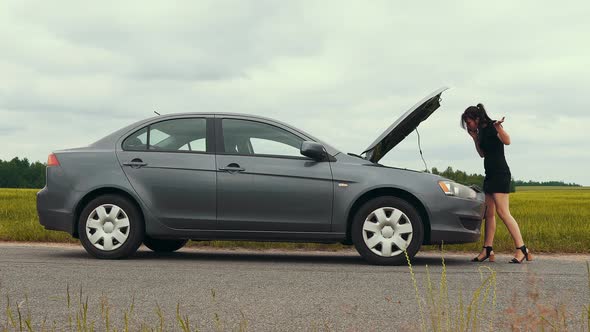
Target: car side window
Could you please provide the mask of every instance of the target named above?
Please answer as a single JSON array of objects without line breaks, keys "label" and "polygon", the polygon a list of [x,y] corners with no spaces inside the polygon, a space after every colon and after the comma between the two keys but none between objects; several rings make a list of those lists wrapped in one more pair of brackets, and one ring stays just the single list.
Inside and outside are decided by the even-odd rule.
[{"label": "car side window", "polygon": [[226,153],[260,155],[272,155],[302,157],[300,150],[303,139],[285,130],[275,126],[255,121],[234,119],[222,119],[222,125],[224,144],[224,150]]},{"label": "car side window", "polygon": [[123,149],[128,150],[144,150],[167,151],[183,151],[206,152],[206,119],[202,118],[183,118],[179,119],[166,120],[152,124],[142,129],[128,137],[123,143]]},{"label": "car side window", "polygon": [[147,127],[144,127],[125,139],[123,143],[123,150],[132,150],[136,151],[141,150],[147,150]]},{"label": "car side window", "polygon": [[206,149],[206,145],[205,138],[201,138],[203,139],[198,139],[188,143],[182,146],[179,150],[188,151],[205,151]]}]

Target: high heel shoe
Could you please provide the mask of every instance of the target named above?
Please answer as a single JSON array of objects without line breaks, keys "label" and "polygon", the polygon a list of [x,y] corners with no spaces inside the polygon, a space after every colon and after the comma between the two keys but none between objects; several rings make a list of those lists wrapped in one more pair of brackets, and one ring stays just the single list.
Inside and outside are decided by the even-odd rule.
[{"label": "high heel shoe", "polygon": [[480,261],[479,256],[479,255],[472,259],[472,262],[482,262],[489,258],[490,263],[491,262],[495,262],[495,254],[492,253],[493,249],[493,247],[491,246],[484,246],[482,247],[486,249],[486,256],[481,259]]},{"label": "high heel shoe", "polygon": [[525,259],[528,261],[532,261],[533,259],[532,255],[526,247],[525,245],[520,246],[522,247],[518,247],[515,249],[519,249],[523,252],[524,256],[522,259],[518,260],[517,258],[513,258],[509,263],[514,263],[518,264],[522,263]]}]

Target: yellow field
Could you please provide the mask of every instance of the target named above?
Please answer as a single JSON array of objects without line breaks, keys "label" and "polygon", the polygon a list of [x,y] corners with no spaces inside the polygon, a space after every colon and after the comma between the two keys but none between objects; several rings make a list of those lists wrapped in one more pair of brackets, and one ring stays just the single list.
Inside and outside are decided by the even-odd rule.
[{"label": "yellow field", "polygon": [[[590,192],[587,188],[565,189],[559,188],[518,191],[510,195],[511,201],[511,211],[521,228],[525,242],[533,251],[544,252],[590,253]],[[38,222],[35,204],[36,189],[0,189],[0,240],[25,241],[78,242],[65,233],[45,230]],[[225,247],[272,248],[305,248],[337,250],[346,246],[338,245],[301,244],[218,241],[204,241],[190,245]],[[511,252],[514,246],[501,220],[497,218],[498,224],[494,248],[499,252]],[[481,243],[469,244],[444,246],[450,250],[459,250],[480,251]]]},{"label": "yellow field", "polygon": [[36,210],[36,197],[37,189],[0,189],[0,240],[23,241],[63,242],[73,242],[77,240],[65,233],[52,231],[46,231],[39,223]]},{"label": "yellow field", "polygon": [[[526,246],[535,251],[578,253],[590,253],[590,191],[587,187],[576,189],[569,188],[549,189],[545,187],[534,190],[529,186],[526,190],[518,190],[510,196],[510,206],[511,212],[519,224]],[[515,248],[512,240],[501,220],[496,215],[497,227],[494,248],[500,251],[511,251]],[[448,249],[472,250],[479,251],[483,242],[483,233],[481,243],[456,246],[448,246]]]}]

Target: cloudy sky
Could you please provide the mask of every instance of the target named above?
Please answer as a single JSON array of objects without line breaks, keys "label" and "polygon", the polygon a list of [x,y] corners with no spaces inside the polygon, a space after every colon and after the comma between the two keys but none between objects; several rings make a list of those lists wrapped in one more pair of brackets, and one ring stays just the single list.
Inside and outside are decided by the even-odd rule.
[{"label": "cloudy sky", "polygon": [[[302,128],[345,152],[360,153],[386,128],[417,101],[441,86],[451,87],[443,96],[442,107],[419,127],[424,155],[429,167],[451,167],[483,174],[483,160],[478,157],[470,137],[459,127],[459,116],[466,107],[482,101],[492,118],[506,117],[504,126],[514,142],[505,150],[514,178],[525,180],[561,180],[590,186],[590,132],[590,45],[590,4],[586,1],[556,2],[521,1],[485,2],[311,1],[251,1],[123,2],[37,1],[0,1],[0,160],[17,156],[42,161],[55,149],[84,146],[129,123],[154,115],[154,109],[163,114],[188,111],[216,111],[249,113],[275,118]],[[414,132],[380,162],[387,165],[423,169],[417,146],[417,138]]]}]

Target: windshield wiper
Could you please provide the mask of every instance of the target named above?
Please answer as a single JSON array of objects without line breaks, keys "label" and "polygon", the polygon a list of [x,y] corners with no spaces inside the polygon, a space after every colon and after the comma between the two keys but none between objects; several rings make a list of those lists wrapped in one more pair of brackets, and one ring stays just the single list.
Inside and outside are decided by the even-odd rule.
[{"label": "windshield wiper", "polygon": [[361,156],[357,154],[351,153],[347,153],[348,155],[360,158],[361,159],[366,160],[368,159],[366,159]]}]

